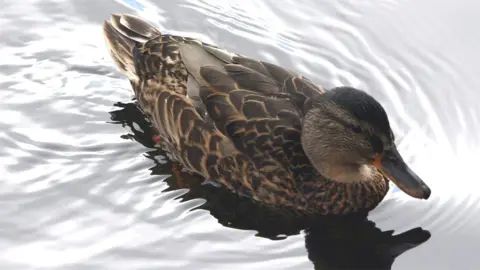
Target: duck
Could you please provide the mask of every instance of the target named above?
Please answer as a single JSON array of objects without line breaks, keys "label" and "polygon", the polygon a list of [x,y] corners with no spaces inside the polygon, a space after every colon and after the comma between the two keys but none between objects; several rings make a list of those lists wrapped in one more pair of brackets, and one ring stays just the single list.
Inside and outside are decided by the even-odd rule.
[{"label": "duck", "polygon": [[376,99],[365,91],[351,86],[342,86],[326,89],[294,71],[278,65],[232,52],[194,38],[164,33],[140,17],[129,14],[113,14],[103,23],[103,33],[110,56],[117,67],[129,80],[140,109],[151,122],[158,139],[158,147],[168,153],[171,160],[178,163],[188,172],[214,182],[239,196],[246,197],[260,204],[309,216],[344,215],[370,211],[378,206],[386,196],[391,180],[401,191],[414,198],[427,200],[431,194],[430,188],[407,164],[398,151],[386,111]]}]

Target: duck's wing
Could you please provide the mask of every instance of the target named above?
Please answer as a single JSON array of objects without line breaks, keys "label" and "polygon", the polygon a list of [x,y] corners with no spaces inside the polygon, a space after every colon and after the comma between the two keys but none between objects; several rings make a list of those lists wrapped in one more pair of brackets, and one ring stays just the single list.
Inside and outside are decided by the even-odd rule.
[{"label": "duck's wing", "polygon": [[302,77],[276,65],[243,57],[233,57],[231,63],[220,66],[201,66],[200,75],[207,84],[200,88],[200,96],[210,117],[219,131],[233,141],[236,149],[249,157],[257,168],[270,168],[274,170],[278,167],[286,168],[296,178],[303,176],[307,170],[313,169],[301,146],[301,137],[302,119],[312,100],[317,96],[321,94],[323,90]]},{"label": "duck's wing", "polygon": [[305,171],[313,169],[302,148],[300,138],[302,119],[310,107],[313,100],[324,92],[322,88],[314,84],[306,78],[292,71],[270,63],[253,59],[223,50],[217,47],[194,40],[178,44],[181,58],[189,74],[187,92],[190,99],[199,100],[200,107],[206,111],[209,119],[222,134],[232,141],[236,149],[245,155],[254,163],[256,168],[284,168],[296,178],[303,176]]},{"label": "duck's wing", "polygon": [[[164,35],[143,20],[129,15],[114,15],[110,21],[104,24],[104,32],[112,57],[119,67],[129,78],[141,107],[154,124],[168,151],[189,170],[221,183],[233,190],[268,203],[283,203],[296,197],[291,194],[284,194],[295,191],[299,172],[311,166],[302,149],[300,142],[301,120],[312,99],[321,94],[323,90],[297,74],[275,65],[226,52],[214,46],[191,39],[176,36]],[[300,207],[301,202],[291,201],[292,205]]]}]

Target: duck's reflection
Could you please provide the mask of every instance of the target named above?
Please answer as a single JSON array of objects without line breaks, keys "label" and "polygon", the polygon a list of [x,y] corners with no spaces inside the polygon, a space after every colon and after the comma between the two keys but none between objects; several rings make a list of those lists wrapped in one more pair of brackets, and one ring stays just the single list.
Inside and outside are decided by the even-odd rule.
[{"label": "duck's reflection", "polygon": [[[317,269],[391,269],[393,263],[397,256],[427,241],[430,237],[430,233],[420,228],[415,228],[397,235],[393,235],[393,231],[383,231],[378,228],[363,215],[340,217],[321,217],[308,220],[297,216],[293,216],[255,203],[248,199],[239,197],[224,189],[207,184],[200,177],[191,175],[182,171],[179,165],[168,163],[162,164],[155,157],[159,155],[166,156],[159,150],[151,150],[145,154],[156,164],[151,168],[152,174],[172,174],[166,181],[169,187],[166,191],[188,187],[189,191],[180,197],[185,201],[198,198],[206,199],[206,203],[198,207],[209,211],[222,225],[233,228],[253,230],[258,231],[258,236],[279,240],[286,236],[296,234],[305,229],[306,234],[305,241],[309,258]],[[154,143],[152,138],[155,134],[149,122],[134,103],[117,103],[119,110],[110,112],[113,122],[122,124],[130,127],[132,133],[124,137],[136,140],[148,148],[154,148]]]}]

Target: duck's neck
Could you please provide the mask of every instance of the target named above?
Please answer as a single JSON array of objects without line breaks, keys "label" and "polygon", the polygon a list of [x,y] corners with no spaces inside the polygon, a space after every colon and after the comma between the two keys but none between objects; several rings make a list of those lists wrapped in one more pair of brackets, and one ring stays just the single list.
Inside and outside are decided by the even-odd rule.
[{"label": "duck's neck", "polygon": [[361,182],[374,180],[377,176],[378,172],[374,167],[375,166],[344,163],[327,162],[327,164],[321,164],[324,166],[316,166],[317,170],[326,178],[335,181],[343,183],[349,183],[361,181]]},{"label": "duck's neck", "polygon": [[359,211],[369,211],[376,207],[383,199],[387,193],[389,189],[388,181],[380,174],[375,174],[367,181],[346,181],[332,180],[317,172],[316,176],[311,178],[303,183],[302,188],[303,194],[312,194],[308,199],[309,208],[315,209],[316,212],[323,212],[323,214],[347,214]]}]

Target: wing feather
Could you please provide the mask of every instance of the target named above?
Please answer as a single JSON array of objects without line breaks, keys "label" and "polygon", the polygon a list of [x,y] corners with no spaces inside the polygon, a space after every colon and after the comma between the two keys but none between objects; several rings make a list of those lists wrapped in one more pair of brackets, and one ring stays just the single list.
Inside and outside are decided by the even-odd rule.
[{"label": "wing feather", "polygon": [[324,92],[321,88],[293,72],[270,63],[258,61],[222,50],[215,46],[192,39],[170,35],[164,35],[143,20],[134,16],[114,15],[110,21],[104,24],[105,37],[112,57],[121,70],[127,74],[143,112],[151,119],[158,132],[165,150],[188,170],[221,183],[237,193],[254,198],[264,203],[290,205],[298,209],[307,208],[307,201],[297,189],[300,178],[312,167],[304,153],[300,141],[302,118],[310,101]]}]

